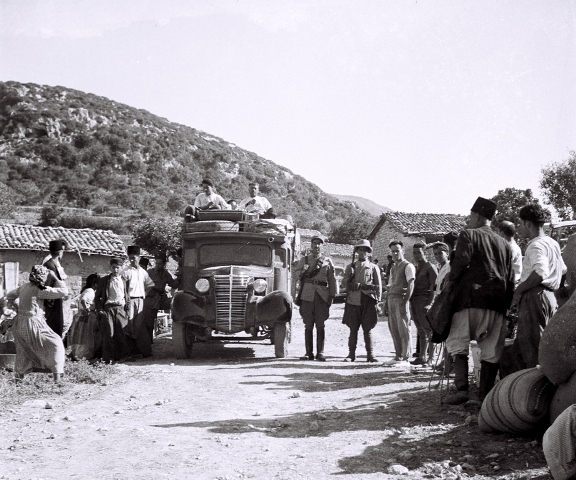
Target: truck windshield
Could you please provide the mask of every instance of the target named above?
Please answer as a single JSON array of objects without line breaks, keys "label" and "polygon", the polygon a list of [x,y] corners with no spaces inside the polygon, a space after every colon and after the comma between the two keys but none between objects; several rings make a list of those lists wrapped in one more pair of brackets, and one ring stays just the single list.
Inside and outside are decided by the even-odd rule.
[{"label": "truck windshield", "polygon": [[271,266],[271,249],[268,245],[247,243],[222,244],[210,245],[201,245],[199,252],[199,261],[202,266],[235,265],[246,265]]}]

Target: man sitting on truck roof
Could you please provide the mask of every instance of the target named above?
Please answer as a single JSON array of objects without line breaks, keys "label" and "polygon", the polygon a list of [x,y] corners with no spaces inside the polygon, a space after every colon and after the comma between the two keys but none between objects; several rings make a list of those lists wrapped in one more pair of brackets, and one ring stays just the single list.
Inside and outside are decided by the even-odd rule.
[{"label": "man sitting on truck roof", "polygon": [[214,185],[212,180],[208,178],[202,179],[201,186],[204,191],[197,195],[195,200],[194,205],[188,205],[184,212],[185,222],[192,221],[196,216],[197,210],[208,210],[217,209],[230,210],[230,205],[219,195],[214,192]]},{"label": "man sitting on truck roof", "polygon": [[250,196],[242,200],[239,205],[239,209],[247,212],[248,213],[258,213],[261,218],[275,218],[272,205],[267,199],[268,198],[259,195],[259,183],[255,182],[251,182],[249,185],[249,190]]}]

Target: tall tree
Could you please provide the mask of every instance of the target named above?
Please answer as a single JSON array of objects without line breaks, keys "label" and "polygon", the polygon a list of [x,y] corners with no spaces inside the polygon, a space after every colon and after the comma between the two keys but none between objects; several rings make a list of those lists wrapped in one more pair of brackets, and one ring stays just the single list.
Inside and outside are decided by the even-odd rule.
[{"label": "tall tree", "polygon": [[538,202],[538,199],[534,198],[531,189],[506,188],[506,189],[497,191],[499,192],[490,199],[497,204],[497,213],[492,223],[496,228],[500,222],[504,220],[508,220],[518,225],[519,221],[518,211],[524,206],[530,203]]},{"label": "tall tree", "polygon": [[542,169],[542,177],[540,181],[540,186],[547,201],[547,203],[553,206],[563,220],[567,220],[571,218],[576,218],[576,151],[570,151],[569,158],[563,161],[550,164]]},{"label": "tall tree", "polygon": [[330,242],[342,244],[354,244],[358,239],[366,238],[377,222],[377,218],[364,212],[359,211],[355,211],[343,221],[340,220],[331,222],[331,228],[329,238]]}]

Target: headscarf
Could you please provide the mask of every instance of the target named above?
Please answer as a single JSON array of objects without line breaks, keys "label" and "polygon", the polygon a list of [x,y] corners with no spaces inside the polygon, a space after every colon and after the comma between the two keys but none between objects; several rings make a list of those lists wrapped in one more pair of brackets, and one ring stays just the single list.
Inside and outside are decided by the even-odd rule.
[{"label": "headscarf", "polygon": [[96,273],[92,273],[94,274],[91,274],[87,277],[85,286],[82,288],[81,292],[82,292],[88,288],[92,288],[95,284],[97,284],[100,278],[100,276]]},{"label": "headscarf", "polygon": [[46,277],[49,273],[49,269],[41,265],[36,265],[32,267],[32,269],[29,278],[30,282],[41,290],[46,289],[45,281]]}]

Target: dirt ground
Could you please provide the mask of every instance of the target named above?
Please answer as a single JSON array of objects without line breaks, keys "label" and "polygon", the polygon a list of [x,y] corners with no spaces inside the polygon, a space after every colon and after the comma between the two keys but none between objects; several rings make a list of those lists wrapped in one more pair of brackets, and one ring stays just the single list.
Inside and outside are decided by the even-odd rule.
[{"label": "dirt ground", "polygon": [[[120,365],[119,381],[103,386],[79,386],[64,396],[29,401],[0,413],[0,479],[155,479],[170,478],[224,480],[241,479],[321,479],[339,477],[354,479],[428,478],[550,479],[539,440],[529,437],[481,433],[475,420],[478,406],[458,407],[441,406],[436,380],[427,369],[390,367],[366,362],[362,341],[359,346],[360,359],[350,365],[341,361],[347,354],[347,328],[341,324],[342,305],[335,305],[327,325],[327,363],[297,360],[303,353],[303,326],[297,312],[294,317],[290,358],[276,360],[270,342],[196,344],[192,360],[177,360],[172,356],[169,333],[155,339],[153,358]],[[385,320],[375,330],[379,360],[392,359],[392,344]]]}]

